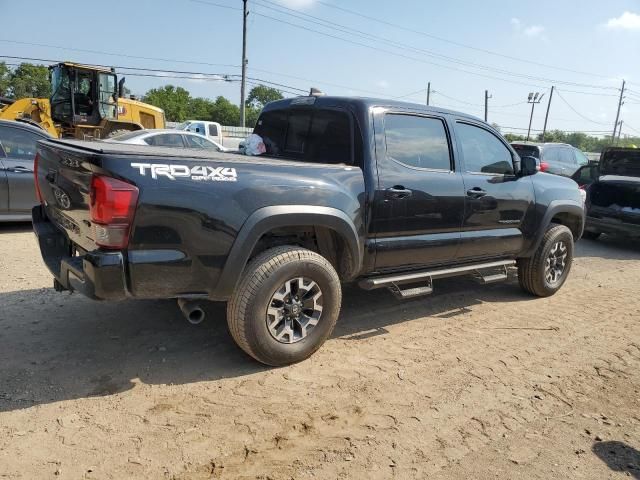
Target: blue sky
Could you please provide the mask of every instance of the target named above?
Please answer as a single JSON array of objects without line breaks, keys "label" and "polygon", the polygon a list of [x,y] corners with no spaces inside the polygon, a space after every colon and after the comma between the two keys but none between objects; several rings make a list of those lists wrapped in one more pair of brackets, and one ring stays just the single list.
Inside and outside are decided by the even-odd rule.
[{"label": "blue sky", "polygon": [[[540,1],[453,1],[409,0],[392,2],[376,0],[250,0],[248,47],[249,76],[301,89],[317,86],[329,94],[398,97],[424,103],[428,81],[435,91],[431,103],[482,116],[485,89],[490,90],[489,120],[503,127],[503,131],[527,127],[531,107],[525,103],[529,91],[546,92],[542,104],[536,107],[532,128],[542,128],[549,86],[556,84],[560,95],[554,95],[548,128],[608,132],[612,131],[621,80],[626,78],[630,90],[622,111],[623,134],[640,134],[640,2],[631,0]],[[241,58],[241,0],[112,0],[108,2],[69,0],[54,2],[43,0],[1,0],[0,55],[58,59],[128,67],[208,73],[239,74]],[[118,70],[134,93],[142,94],[149,88],[171,83],[185,87],[194,95],[213,98],[221,94],[238,103],[239,83],[222,82],[214,77],[183,79],[170,78],[170,73],[137,71],[162,77],[133,76],[133,71]],[[390,23],[382,23],[340,10],[336,6]],[[299,12],[277,8],[277,4]],[[15,40],[39,45],[17,44]]]}]

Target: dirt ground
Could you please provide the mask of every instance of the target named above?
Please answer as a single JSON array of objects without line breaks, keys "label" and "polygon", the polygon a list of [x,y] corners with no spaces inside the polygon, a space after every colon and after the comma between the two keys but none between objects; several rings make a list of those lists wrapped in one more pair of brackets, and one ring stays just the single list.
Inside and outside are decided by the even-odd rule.
[{"label": "dirt ground", "polygon": [[76,295],[55,293],[29,227],[0,225],[0,478],[325,479],[451,478],[594,479],[640,477],[640,244],[622,240],[580,241],[570,279],[560,293],[550,299],[536,299],[522,293],[515,281],[483,287],[467,279],[439,281],[433,296],[402,303],[387,293],[345,289],[343,311],[332,339],[310,360],[288,368],[266,368],[249,359],[233,344],[227,332],[223,305],[212,305],[205,325],[191,326],[181,317],[174,301],[97,303]]}]

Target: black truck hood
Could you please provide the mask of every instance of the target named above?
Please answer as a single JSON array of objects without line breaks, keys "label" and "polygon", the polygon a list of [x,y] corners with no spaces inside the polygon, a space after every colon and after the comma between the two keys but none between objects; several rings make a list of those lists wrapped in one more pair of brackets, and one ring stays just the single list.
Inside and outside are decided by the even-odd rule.
[{"label": "black truck hood", "polygon": [[640,149],[634,148],[621,148],[611,147],[604,150],[601,155],[599,169],[600,176],[635,177],[640,177]]}]

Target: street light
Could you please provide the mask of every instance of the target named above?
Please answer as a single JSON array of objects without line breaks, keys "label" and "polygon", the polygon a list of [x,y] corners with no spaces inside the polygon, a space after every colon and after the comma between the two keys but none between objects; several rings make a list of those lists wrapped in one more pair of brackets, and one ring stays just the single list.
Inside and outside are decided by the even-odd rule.
[{"label": "street light", "polygon": [[530,92],[528,95],[528,100],[526,101],[532,105],[529,126],[526,141],[529,141],[532,122],[535,104],[541,103],[543,97],[545,93],[541,94],[538,92]]}]

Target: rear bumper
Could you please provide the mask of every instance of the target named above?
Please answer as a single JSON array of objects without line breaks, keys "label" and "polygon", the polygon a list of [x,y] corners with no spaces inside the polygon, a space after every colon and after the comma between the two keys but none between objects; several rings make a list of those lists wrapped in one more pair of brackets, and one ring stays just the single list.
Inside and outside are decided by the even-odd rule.
[{"label": "rear bumper", "polygon": [[54,286],[60,290],[77,291],[90,298],[101,300],[116,300],[123,299],[129,296],[127,291],[124,261],[122,253],[118,252],[93,252],[80,256],[73,256],[72,245],[64,233],[47,219],[41,206],[37,206],[32,209],[33,228],[39,244],[43,260],[55,279]]},{"label": "rear bumper", "polygon": [[596,233],[604,233],[635,237],[640,237],[640,225],[624,222],[618,219],[605,217],[599,218],[587,216],[585,230]]}]

